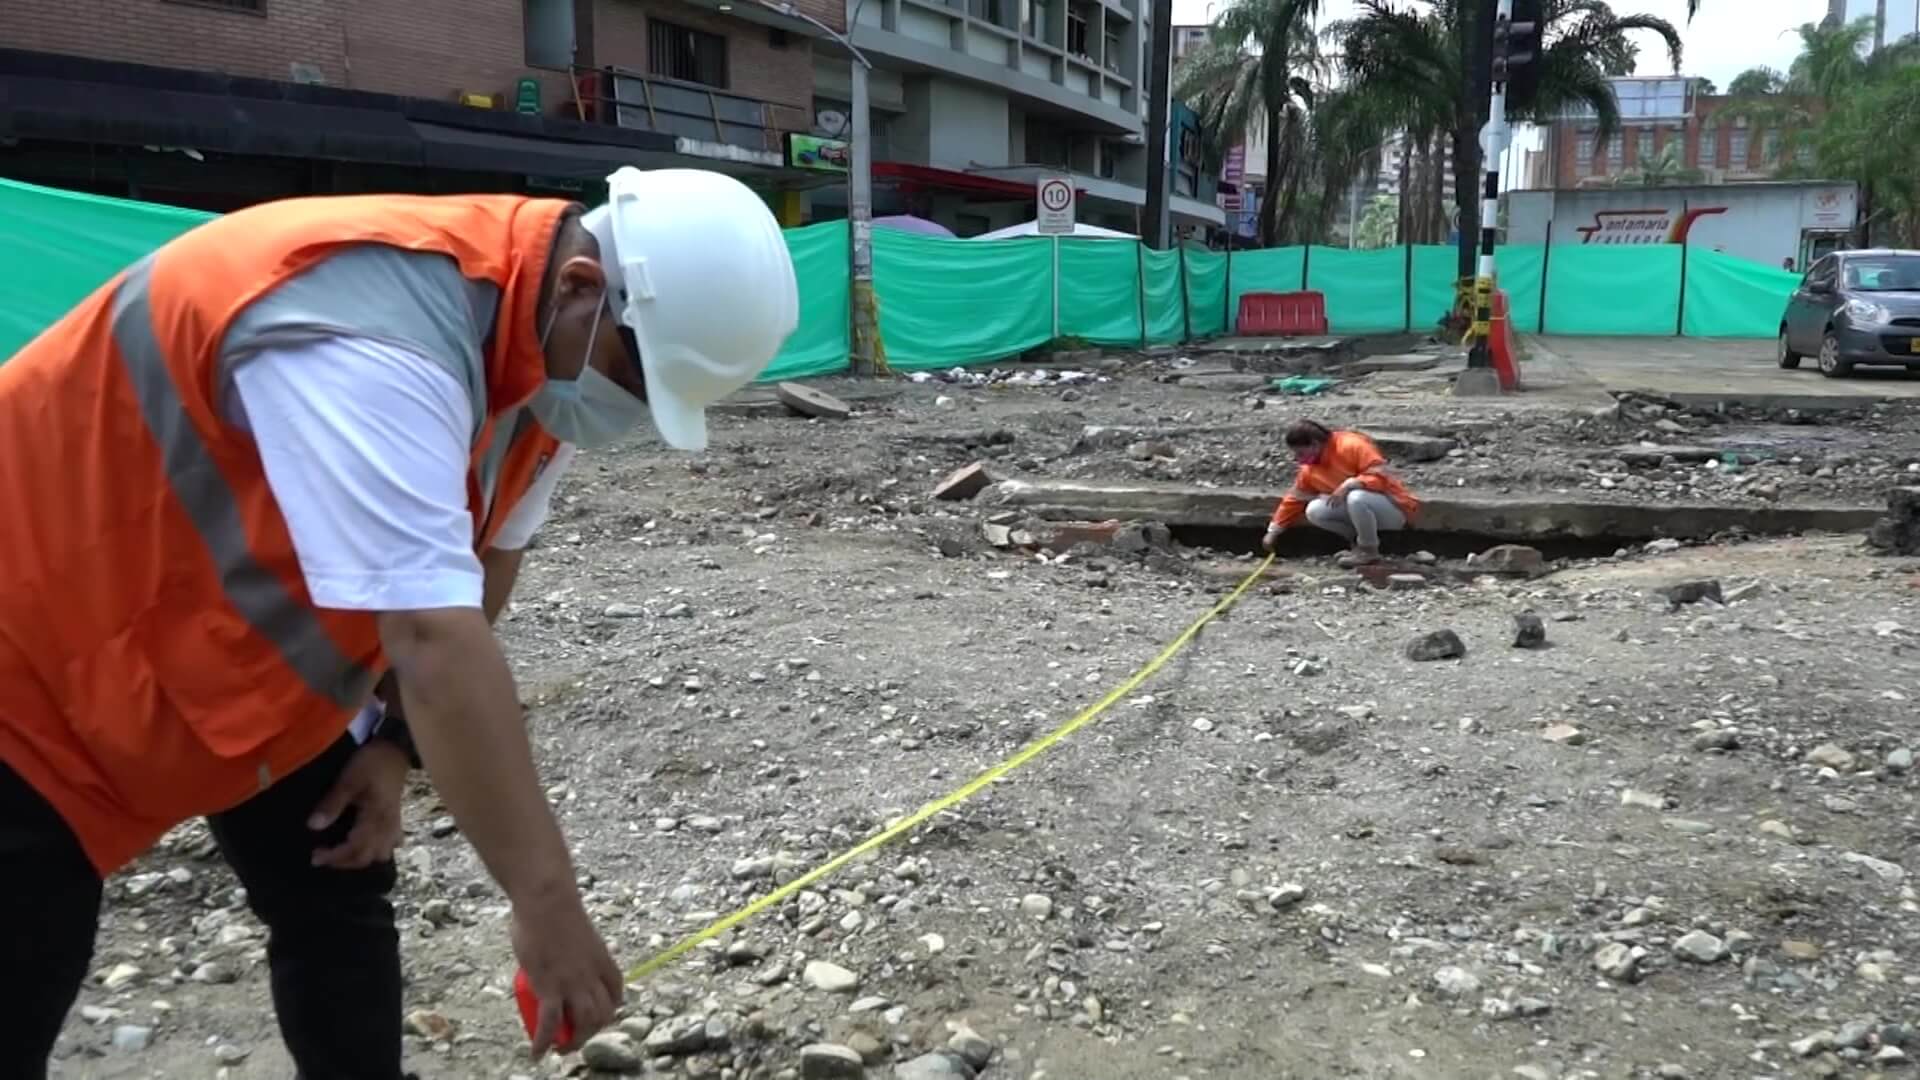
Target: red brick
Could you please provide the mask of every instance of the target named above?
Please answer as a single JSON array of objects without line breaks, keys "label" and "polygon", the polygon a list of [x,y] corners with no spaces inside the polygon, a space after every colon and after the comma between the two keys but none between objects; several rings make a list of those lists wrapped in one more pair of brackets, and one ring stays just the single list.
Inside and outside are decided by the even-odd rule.
[{"label": "red brick", "polygon": [[993,483],[994,479],[984,464],[975,462],[952,472],[935,487],[932,493],[934,499],[949,501],[962,501],[971,499]]}]

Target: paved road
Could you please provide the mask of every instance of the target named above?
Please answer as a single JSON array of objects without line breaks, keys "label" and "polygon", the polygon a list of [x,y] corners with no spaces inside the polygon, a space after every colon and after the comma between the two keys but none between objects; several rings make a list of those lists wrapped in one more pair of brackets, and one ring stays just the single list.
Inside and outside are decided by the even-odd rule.
[{"label": "paved road", "polygon": [[1581,337],[1549,336],[1527,339],[1530,343],[1611,392],[1638,390],[1676,399],[1730,399],[1753,405],[1813,408],[1853,407],[1889,398],[1920,399],[1920,375],[1889,369],[1865,369],[1843,379],[1823,378],[1808,359],[1799,371],[1780,370],[1774,360],[1774,342],[1770,339],[1696,339],[1672,337]]}]

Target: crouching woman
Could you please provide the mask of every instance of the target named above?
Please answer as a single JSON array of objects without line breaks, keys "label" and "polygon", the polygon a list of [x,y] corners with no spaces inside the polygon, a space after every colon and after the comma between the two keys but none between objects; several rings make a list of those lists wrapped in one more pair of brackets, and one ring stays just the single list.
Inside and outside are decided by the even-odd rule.
[{"label": "crouching woman", "polygon": [[1388,469],[1386,459],[1370,438],[1356,431],[1332,430],[1313,420],[1299,420],[1288,429],[1283,440],[1299,467],[1293,487],[1277,505],[1262,546],[1273,552],[1279,536],[1303,517],[1311,524],[1343,537],[1351,546],[1340,562],[1349,566],[1377,562],[1380,557],[1380,532],[1404,529],[1417,512],[1420,503]]}]

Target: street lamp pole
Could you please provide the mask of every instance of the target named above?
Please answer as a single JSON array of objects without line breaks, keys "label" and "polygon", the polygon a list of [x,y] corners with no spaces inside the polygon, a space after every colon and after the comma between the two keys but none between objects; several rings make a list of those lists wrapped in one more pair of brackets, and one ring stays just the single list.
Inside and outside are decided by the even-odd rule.
[{"label": "street lamp pole", "polygon": [[[855,374],[875,374],[878,343],[877,306],[873,284],[871,172],[872,160],[868,76],[872,64],[847,36],[793,6],[789,1],[755,0],[758,6],[811,25],[843,47],[851,56],[850,85],[850,143],[847,210],[850,233],[851,286],[850,291],[850,359]],[[846,20],[849,31],[854,27],[861,0],[846,0]]]}]

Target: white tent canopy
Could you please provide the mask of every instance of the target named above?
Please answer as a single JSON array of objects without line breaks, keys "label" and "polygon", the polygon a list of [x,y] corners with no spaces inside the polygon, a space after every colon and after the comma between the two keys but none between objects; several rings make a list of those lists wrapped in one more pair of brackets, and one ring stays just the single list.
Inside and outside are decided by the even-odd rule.
[{"label": "white tent canopy", "polygon": [[[999,240],[1039,235],[1038,224],[1036,220],[1007,227],[968,239],[974,240]],[[1138,239],[1132,234],[1083,223],[1076,223],[1072,236],[1079,238],[1099,238]]]}]

